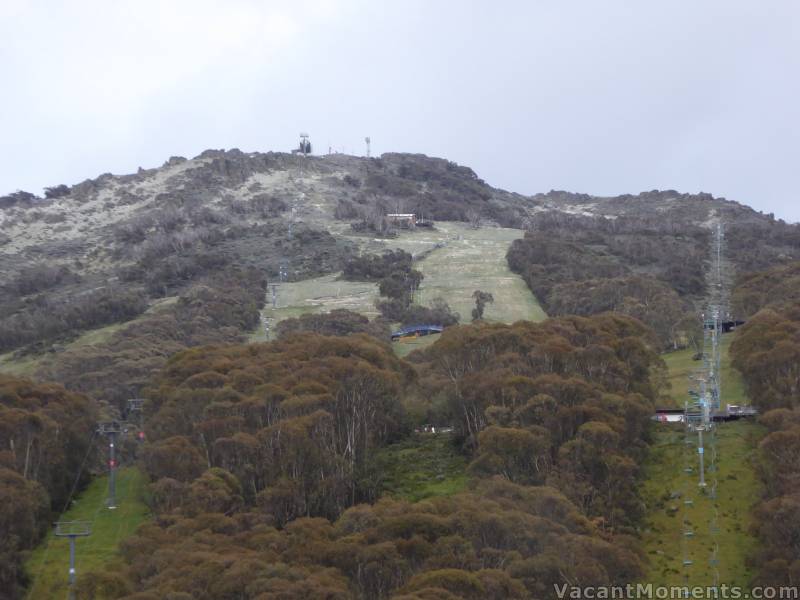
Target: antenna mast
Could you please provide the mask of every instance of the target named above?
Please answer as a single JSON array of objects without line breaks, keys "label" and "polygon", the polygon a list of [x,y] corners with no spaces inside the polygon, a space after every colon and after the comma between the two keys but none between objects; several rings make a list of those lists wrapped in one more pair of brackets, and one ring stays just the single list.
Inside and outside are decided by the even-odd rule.
[{"label": "antenna mast", "polygon": [[309,134],[304,132],[300,132],[300,150],[304,157],[311,153],[311,145],[309,141]]}]

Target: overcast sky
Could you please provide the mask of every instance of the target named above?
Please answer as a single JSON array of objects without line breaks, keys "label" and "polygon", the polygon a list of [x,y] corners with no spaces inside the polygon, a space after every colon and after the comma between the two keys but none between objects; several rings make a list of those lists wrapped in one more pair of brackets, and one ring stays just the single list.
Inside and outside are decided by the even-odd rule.
[{"label": "overcast sky", "polygon": [[444,157],[469,166],[492,185],[527,194],[557,189],[606,195],[672,188],[688,192],[704,191],[736,200],[791,221],[800,221],[800,1],[678,0],[417,1],[97,0],[0,0],[0,193],[80,181],[104,172],[123,173],[160,165],[171,155],[195,156],[207,148],[239,148],[246,151],[290,150],[300,131],[308,131],[316,153],[332,149],[363,155],[365,135],[373,139],[373,154],[403,150]]}]

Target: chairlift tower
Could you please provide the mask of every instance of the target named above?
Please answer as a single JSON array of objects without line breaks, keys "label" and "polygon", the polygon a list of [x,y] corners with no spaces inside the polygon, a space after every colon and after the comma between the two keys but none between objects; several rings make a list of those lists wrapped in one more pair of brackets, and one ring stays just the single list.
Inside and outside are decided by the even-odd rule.
[{"label": "chairlift tower", "polygon": [[698,445],[699,467],[699,487],[706,487],[704,456],[705,451],[703,443],[703,433],[706,429],[705,425],[698,425],[696,429],[698,434]]},{"label": "chairlift tower", "polygon": [[264,329],[265,334],[265,338],[268,342],[269,341],[270,337],[270,319],[262,314],[261,318],[261,322]]},{"label": "chairlift tower", "polygon": [[277,308],[277,292],[279,285],[277,284],[271,284],[272,294],[272,308],[275,309]]},{"label": "chairlift tower", "polygon": [[116,503],[116,471],[118,466],[116,458],[116,441],[118,434],[122,432],[122,425],[119,421],[101,422],[98,428],[98,433],[108,437],[109,445],[109,457],[108,461],[109,471],[109,496],[107,502],[107,507],[112,510],[117,508]]},{"label": "chairlift tower", "polygon": [[292,201],[291,209],[288,224],[288,236],[291,241],[293,238],[293,233],[294,225],[297,219],[296,216],[298,209],[298,201],[305,199],[305,195],[302,191],[297,198]]},{"label": "chairlift tower", "polygon": [[[708,279],[708,295],[707,306],[702,316],[703,336],[702,367],[692,378],[698,386],[688,392],[691,398],[685,403],[686,447],[690,447],[690,434],[697,431],[697,447],[699,466],[699,486],[713,503],[713,511],[708,523],[712,541],[709,561],[714,589],[718,589],[720,552],[718,518],[719,514],[718,497],[716,430],[715,415],[723,406],[721,383],[721,344],[723,323],[727,315],[726,302],[723,225],[719,222],[714,229],[711,247],[711,262]],[[684,569],[688,568],[693,562],[690,558],[686,537],[694,532],[687,529],[684,533]],[[686,472],[690,474],[694,471],[687,465]],[[706,460],[706,444],[709,451]],[[684,574],[688,583],[687,569]],[[690,413],[690,401],[693,406]]]},{"label": "chairlift tower", "polygon": [[76,580],[75,553],[75,541],[77,537],[88,537],[91,533],[91,522],[87,521],[60,521],[55,524],[54,536],[59,537],[65,537],[69,539],[70,553],[68,578],[70,589],[69,597],[74,599],[74,592],[73,587]]},{"label": "chairlift tower", "polygon": [[144,441],[143,421],[143,406],[146,399],[138,398],[127,400],[128,406],[128,417],[130,420],[130,415],[136,414],[136,421],[137,431],[136,435],[137,441],[142,442]]},{"label": "chairlift tower", "polygon": [[138,398],[132,399],[127,400],[129,413],[131,411],[141,411],[145,400],[143,399]]}]

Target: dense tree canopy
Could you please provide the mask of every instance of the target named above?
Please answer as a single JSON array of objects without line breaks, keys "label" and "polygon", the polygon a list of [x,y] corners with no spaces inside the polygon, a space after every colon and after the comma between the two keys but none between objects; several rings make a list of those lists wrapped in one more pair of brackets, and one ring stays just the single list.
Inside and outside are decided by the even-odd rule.
[{"label": "dense tree canopy", "polygon": [[549,320],[540,324],[522,322],[509,326],[495,324],[456,328],[445,332],[438,343],[414,358],[421,362],[422,383],[431,389],[430,396],[445,399],[458,434],[475,453],[471,472],[484,476],[500,475],[517,483],[552,485],[562,490],[586,515],[601,518],[611,527],[624,528],[636,522],[641,508],[633,485],[638,473],[637,461],[643,457],[646,446],[646,427],[657,392],[658,375],[663,364],[653,349],[656,343],[651,333],[637,321],[627,317],[607,315],[590,318],[572,317]]},{"label": "dense tree canopy", "polygon": [[0,588],[7,598],[21,597],[21,586],[26,581],[21,568],[23,552],[35,546],[46,532],[54,515],[63,510],[74,484],[86,484],[88,473],[82,472],[82,478],[75,480],[87,455],[91,450],[92,434],[96,419],[96,407],[87,397],[67,392],[57,385],[41,385],[0,374],[0,541]]},{"label": "dense tree canopy", "polygon": [[[128,566],[111,582],[105,574],[84,573],[79,584],[89,599],[111,587],[117,595],[139,600],[168,597],[221,598],[510,598],[553,597],[553,583],[609,584],[633,581],[642,574],[642,557],[632,536],[641,510],[635,490],[660,365],[652,333],[632,318],[611,316],[556,319],[540,324],[462,326],[450,329],[431,348],[414,356],[416,368],[396,358],[388,346],[363,333],[333,338],[302,332],[269,344],[203,347],[173,357],[147,390],[147,440],[141,459],[152,480],[151,501],[157,517],[126,542],[122,553]],[[439,399],[456,429],[455,437],[471,457],[469,490],[413,503],[380,496],[380,473],[375,471],[375,450],[406,434],[408,424],[401,402],[410,393]]]},{"label": "dense tree canopy", "polygon": [[390,340],[390,327],[384,320],[375,320],[370,322],[368,318],[358,313],[344,309],[335,309],[327,313],[317,314],[307,313],[295,318],[289,318],[279,322],[275,329],[277,336],[282,337],[302,332],[316,333],[322,335],[349,335],[355,333],[365,333],[385,341]]},{"label": "dense tree canopy", "polygon": [[[762,309],[740,329],[731,347],[734,366],[741,371],[750,399],[764,412],[759,421],[768,428],[768,433],[759,444],[760,473],[764,482],[766,491],[765,497],[755,508],[754,529],[761,543],[753,559],[757,567],[756,583],[760,585],[796,585],[800,572],[800,304],[784,304],[780,310]],[[774,275],[775,269],[749,281],[747,287],[757,280],[768,282]]]},{"label": "dense tree canopy", "polygon": [[800,261],[777,266],[767,270],[746,274],[739,278],[731,298],[734,315],[744,320],[753,315],[763,308],[770,307],[774,308],[800,302]]},{"label": "dense tree canopy", "polygon": [[172,359],[148,393],[146,430],[152,443],[145,448],[145,466],[155,480],[165,477],[190,483],[207,468],[220,467],[234,475],[243,498],[270,508],[281,522],[300,516],[335,516],[356,499],[374,497],[375,489],[360,483],[369,450],[399,436],[405,426],[399,396],[414,374],[385,344],[363,334],[335,338],[302,333],[271,344],[202,348],[185,352]]},{"label": "dense tree canopy", "polygon": [[708,231],[696,226],[678,227],[675,223],[624,218],[614,219],[569,217],[562,215],[557,218],[546,215],[532,223],[532,228],[523,239],[514,241],[508,253],[510,268],[521,275],[550,315],[576,314],[584,316],[609,311],[635,316],[654,329],[665,349],[688,345],[695,334],[696,324],[692,318],[691,302],[701,297],[705,290],[704,267],[708,249]]},{"label": "dense tree canopy", "polygon": [[[366,160],[334,155],[302,162],[326,203],[294,203],[306,179],[294,177],[298,157],[208,150],[181,172],[150,171],[46,189],[47,199],[66,197],[64,212],[31,210],[42,200],[24,191],[0,199],[21,225],[71,223],[33,229],[70,233],[9,254],[11,277],[0,285],[0,350],[44,354],[37,376],[89,394],[113,412],[132,397],[146,397],[146,440],[137,456],[151,480],[148,497],[155,517],[124,545],[122,568],[80,575],[79,598],[183,599],[389,598],[552,598],[553,584],[596,585],[631,582],[642,574],[642,558],[635,538],[642,507],[636,489],[662,367],[655,350],[687,346],[698,333],[692,305],[704,300],[710,224],[717,218],[729,222],[727,258],[741,272],[800,257],[800,229],[732,203],[667,191],[606,198],[558,191],[526,198],[491,188],[467,168],[439,159],[397,153]],[[357,221],[355,227],[392,236],[386,213],[408,211],[430,219],[484,221],[531,230],[507,253],[510,267],[522,276],[554,319],[543,324],[457,326],[405,363],[385,345],[386,322],[456,324],[459,318],[441,298],[424,307],[413,302],[422,277],[406,251],[356,256],[356,243],[298,222],[289,234],[282,214],[291,204],[314,221],[331,201],[338,204],[333,217]],[[756,558],[766,583],[800,578],[798,542],[798,312],[784,304],[797,301],[797,264],[742,278],[732,300],[745,316],[755,315],[732,350],[752,395],[770,432],[760,447],[770,496],[760,507],[759,533],[766,545]],[[21,589],[20,558],[66,501],[80,456],[87,456],[95,415],[93,402],[59,388],[0,377],[0,596]],[[453,449],[468,466],[469,484],[465,491],[412,503],[384,494],[376,452],[421,425],[423,412],[453,429]],[[288,260],[292,279],[342,270],[344,278],[377,284],[382,323],[344,311],[287,320],[277,327],[277,343],[237,346],[258,323],[267,276],[276,277]],[[76,212],[97,222],[89,237],[71,235]],[[59,347],[89,329],[114,324],[88,344]],[[115,212],[114,225],[80,208]],[[416,421],[404,410],[412,400],[422,406]],[[13,238],[0,232],[0,246],[24,237],[18,226]],[[473,316],[480,320],[487,296],[480,296]]]},{"label": "dense tree canopy", "polygon": [[380,254],[365,254],[349,258],[344,266],[342,275],[344,279],[351,281],[378,281],[391,276],[396,272],[409,272],[412,268],[413,258],[411,254],[399,249],[397,250],[387,250]]},{"label": "dense tree canopy", "polygon": [[278,599],[333,598],[341,599],[424,598],[428,597],[489,599],[552,597],[554,584],[567,580],[589,584],[620,584],[640,576],[641,560],[631,545],[608,539],[562,495],[548,487],[523,487],[498,478],[479,482],[473,490],[448,498],[437,498],[413,504],[386,498],[373,505],[358,505],[346,510],[336,522],[315,518],[299,518],[277,530],[270,515],[258,509],[232,514],[172,515],[142,528],[123,549],[135,587],[146,590],[128,597],[140,600],[168,597],[169,593],[185,593],[187,597],[225,599],[241,598]]},{"label": "dense tree canopy", "polygon": [[266,282],[259,272],[252,270],[234,270],[206,278],[189,288],[173,302],[155,308],[139,319],[114,332],[109,339],[96,344],[72,346],[65,351],[51,355],[43,360],[37,374],[40,379],[61,382],[68,388],[117,405],[118,410],[124,410],[127,398],[141,397],[141,391],[151,377],[166,361],[170,356],[186,348],[205,344],[243,341],[245,331],[251,331],[259,322],[259,309],[263,305]]},{"label": "dense tree canopy", "polygon": [[756,583],[763,585],[795,585],[800,575],[800,408],[789,409],[783,408],[768,411],[759,419],[770,431],[759,444],[762,469],[761,473],[766,489],[765,498],[755,508],[754,529],[760,543],[754,558],[757,568]]},{"label": "dense tree canopy", "polygon": [[734,366],[743,374],[749,397],[762,411],[777,408],[794,408],[800,406],[800,304],[793,304],[781,310],[764,309],[749,320],[747,324],[740,329],[731,347]]}]

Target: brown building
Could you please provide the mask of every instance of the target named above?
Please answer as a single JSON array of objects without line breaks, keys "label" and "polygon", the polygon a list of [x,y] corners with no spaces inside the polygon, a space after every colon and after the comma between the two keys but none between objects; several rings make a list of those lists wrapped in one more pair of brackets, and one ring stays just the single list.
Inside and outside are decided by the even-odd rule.
[{"label": "brown building", "polygon": [[416,215],[414,214],[392,213],[394,214],[387,214],[386,217],[390,224],[399,227],[408,228],[410,229],[416,227]]}]

